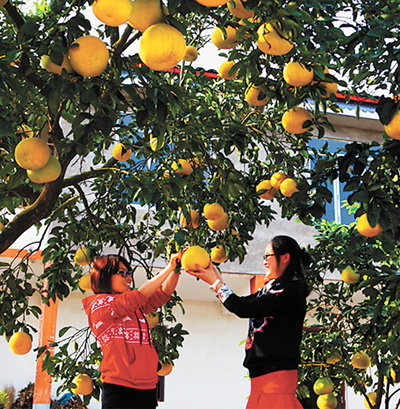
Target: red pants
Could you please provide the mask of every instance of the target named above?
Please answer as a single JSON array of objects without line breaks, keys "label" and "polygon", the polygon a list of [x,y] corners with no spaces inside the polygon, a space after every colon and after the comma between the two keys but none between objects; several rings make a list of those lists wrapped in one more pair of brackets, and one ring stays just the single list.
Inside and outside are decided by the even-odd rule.
[{"label": "red pants", "polygon": [[296,393],[298,378],[298,374],[297,370],[281,370],[251,379],[251,392],[246,409],[304,409],[296,397]]}]

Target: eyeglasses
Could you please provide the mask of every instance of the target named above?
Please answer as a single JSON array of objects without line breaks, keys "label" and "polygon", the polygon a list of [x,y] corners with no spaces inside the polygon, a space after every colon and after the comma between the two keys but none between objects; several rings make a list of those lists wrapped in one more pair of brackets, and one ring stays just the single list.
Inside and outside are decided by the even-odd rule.
[{"label": "eyeglasses", "polygon": [[266,261],[269,257],[274,256],[276,255],[274,254],[266,254],[263,256],[263,260]]},{"label": "eyeglasses", "polygon": [[123,278],[125,278],[129,276],[130,277],[132,277],[133,273],[132,271],[126,270],[122,270],[118,271],[114,274],[121,274]]}]

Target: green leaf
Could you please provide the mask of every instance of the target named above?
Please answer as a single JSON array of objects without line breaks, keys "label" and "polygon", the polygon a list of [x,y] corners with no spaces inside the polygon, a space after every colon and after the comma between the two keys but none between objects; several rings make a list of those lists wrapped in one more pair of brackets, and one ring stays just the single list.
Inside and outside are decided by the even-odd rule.
[{"label": "green leaf", "polygon": [[388,125],[397,111],[398,109],[399,104],[397,103],[393,100],[391,98],[381,97],[378,102],[377,106],[376,107],[376,112],[378,113],[380,120],[383,125]]},{"label": "green leaf", "polygon": [[14,134],[14,130],[12,126],[7,119],[0,116],[0,134],[3,136],[13,136]]}]

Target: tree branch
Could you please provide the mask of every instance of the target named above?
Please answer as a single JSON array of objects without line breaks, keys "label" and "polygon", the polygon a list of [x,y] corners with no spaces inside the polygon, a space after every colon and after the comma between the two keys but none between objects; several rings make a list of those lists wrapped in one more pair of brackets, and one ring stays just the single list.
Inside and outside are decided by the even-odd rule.
[{"label": "tree branch", "polygon": [[[33,72],[27,73],[31,67],[31,65],[27,53],[24,51],[20,57],[19,70],[26,79],[31,83],[40,89],[44,88],[45,81],[38,76]],[[14,22],[18,30],[18,32],[25,23],[25,21],[21,15],[18,9],[9,1],[4,5],[4,7],[10,17]]]},{"label": "tree branch", "polygon": [[50,215],[62,190],[62,180],[58,180],[46,184],[37,200],[31,205],[25,208],[18,214],[14,218],[11,222],[7,223],[5,227],[0,232],[0,254],[10,247],[21,235],[36,223],[42,220]]},{"label": "tree branch", "polygon": [[103,166],[105,167],[95,169],[91,169],[88,171],[84,172],[80,174],[71,176],[63,180],[63,188],[75,185],[83,181],[88,180],[101,175],[110,171],[110,166],[113,166],[117,161],[113,158],[112,158]]}]

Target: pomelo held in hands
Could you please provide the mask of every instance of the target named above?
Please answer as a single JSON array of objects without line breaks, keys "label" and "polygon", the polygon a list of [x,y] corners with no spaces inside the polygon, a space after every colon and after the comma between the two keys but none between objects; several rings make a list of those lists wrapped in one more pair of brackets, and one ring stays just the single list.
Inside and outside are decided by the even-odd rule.
[{"label": "pomelo held in hands", "polygon": [[186,270],[197,271],[196,264],[203,268],[205,268],[209,265],[210,261],[210,257],[206,250],[199,246],[191,246],[184,252],[182,257],[181,262],[182,267]]}]

